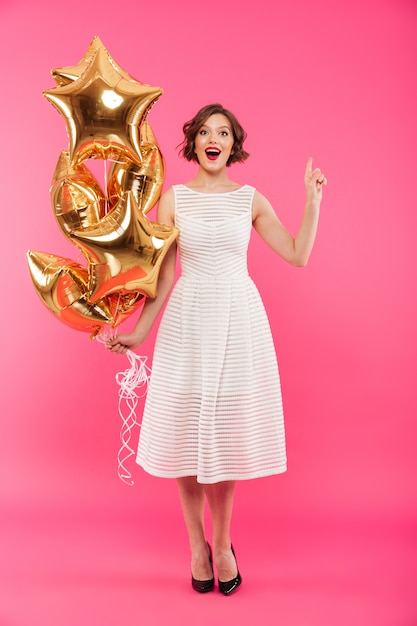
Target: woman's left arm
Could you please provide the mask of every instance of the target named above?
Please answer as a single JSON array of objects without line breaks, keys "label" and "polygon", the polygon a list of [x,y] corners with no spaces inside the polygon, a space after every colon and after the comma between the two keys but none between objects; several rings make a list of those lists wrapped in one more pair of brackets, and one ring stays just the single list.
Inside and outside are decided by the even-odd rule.
[{"label": "woman's left arm", "polygon": [[312,158],[308,158],[304,179],[306,191],[306,202],[300,227],[295,237],[290,234],[280,221],[268,200],[258,192],[255,192],[253,207],[253,225],[255,229],[265,242],[277,253],[292,265],[302,267],[306,265],[310,256],[316,236],[322,195],[322,187],[328,182],[319,168],[312,169]]}]

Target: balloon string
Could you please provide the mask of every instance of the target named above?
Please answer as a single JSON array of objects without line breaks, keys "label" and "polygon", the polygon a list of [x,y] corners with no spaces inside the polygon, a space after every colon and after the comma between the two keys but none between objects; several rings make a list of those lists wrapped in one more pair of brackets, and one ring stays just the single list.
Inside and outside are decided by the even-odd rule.
[{"label": "balloon string", "polygon": [[107,160],[103,160],[103,169],[104,167],[103,176],[104,181],[105,199],[105,213],[107,216],[109,203],[108,201],[107,188],[108,183],[107,178]]},{"label": "balloon string", "polygon": [[[129,444],[131,439],[132,429],[135,425],[140,426],[136,418],[136,409],[139,399],[145,395],[146,393],[151,371],[147,364],[147,357],[141,357],[129,350],[126,355],[130,363],[130,368],[116,374],[116,380],[119,386],[119,402],[118,404],[119,414],[122,420],[122,425],[120,434],[122,445],[118,454],[118,476],[125,482],[130,485],[134,484],[130,473],[126,468],[124,464],[131,456],[135,454]],[[138,390],[143,389],[142,393],[138,393]]]},{"label": "balloon string", "polygon": [[[136,420],[136,409],[139,399],[145,396],[150,378],[151,370],[147,364],[148,357],[143,357],[138,355],[129,349],[126,354],[130,364],[129,368],[116,374],[116,381],[119,386],[119,392],[118,409],[122,422],[120,433],[121,445],[117,456],[118,464],[118,475],[121,480],[130,486],[134,484],[131,473],[127,468],[125,464],[128,460],[135,452],[130,445],[133,427],[142,425]],[[101,333],[96,338],[100,343],[105,343],[106,339]]]}]

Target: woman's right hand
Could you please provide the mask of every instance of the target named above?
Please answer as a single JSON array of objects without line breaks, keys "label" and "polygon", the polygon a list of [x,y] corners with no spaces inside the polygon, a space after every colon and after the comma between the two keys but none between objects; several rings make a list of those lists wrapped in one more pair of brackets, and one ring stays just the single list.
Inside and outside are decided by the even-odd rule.
[{"label": "woman's right hand", "polygon": [[129,350],[133,350],[143,343],[144,338],[140,338],[134,334],[120,334],[122,335],[117,335],[111,338],[105,342],[105,346],[112,352],[118,354],[125,354]]}]

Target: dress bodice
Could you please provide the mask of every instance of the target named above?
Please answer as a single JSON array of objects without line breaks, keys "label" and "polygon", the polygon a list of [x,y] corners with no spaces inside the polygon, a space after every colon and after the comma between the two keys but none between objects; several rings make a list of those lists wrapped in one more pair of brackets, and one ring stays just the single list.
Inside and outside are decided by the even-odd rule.
[{"label": "dress bodice", "polygon": [[247,252],[252,224],[252,203],[255,189],[247,184],[233,191],[224,193],[203,193],[195,191],[184,185],[174,186],[175,200],[175,224],[180,230],[178,245],[183,277],[204,278],[214,277],[218,280],[247,275]]}]

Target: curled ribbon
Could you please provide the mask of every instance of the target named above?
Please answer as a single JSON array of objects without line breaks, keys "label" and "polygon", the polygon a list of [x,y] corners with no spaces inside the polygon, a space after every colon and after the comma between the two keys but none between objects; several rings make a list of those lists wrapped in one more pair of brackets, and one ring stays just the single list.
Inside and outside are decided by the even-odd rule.
[{"label": "curled ribbon", "polygon": [[[121,480],[130,486],[134,484],[131,473],[127,468],[125,464],[129,458],[135,454],[135,452],[130,445],[133,428],[142,425],[137,421],[136,410],[139,399],[145,396],[150,379],[151,369],[147,364],[148,357],[139,356],[131,350],[127,350],[126,355],[131,366],[123,371],[117,373],[115,377],[119,388],[118,394],[119,398],[118,403],[118,409],[122,422],[120,433],[121,446],[119,450],[117,458],[118,462],[118,475]],[[100,343],[105,343],[106,339],[101,332],[96,338]]]}]

